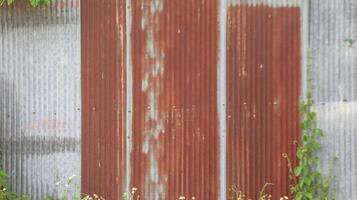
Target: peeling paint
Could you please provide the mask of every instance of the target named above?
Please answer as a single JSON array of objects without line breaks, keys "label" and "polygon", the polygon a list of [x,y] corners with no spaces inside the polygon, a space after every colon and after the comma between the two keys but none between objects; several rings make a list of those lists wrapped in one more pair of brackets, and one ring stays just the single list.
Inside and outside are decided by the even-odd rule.
[{"label": "peeling paint", "polygon": [[[217,52],[218,39],[217,12],[217,1],[187,3],[179,1],[164,0],[160,1],[151,0],[133,1],[133,23],[132,36],[133,58],[133,131],[133,148],[131,164],[133,171],[131,185],[142,188],[141,195],[151,199],[174,199],[183,194],[205,199],[217,196],[218,186],[218,133],[216,108],[217,104]],[[208,190],[202,190],[193,183],[209,182]],[[200,16],[190,16],[190,13],[196,13],[199,9]],[[209,127],[203,127],[209,123],[213,125]],[[215,162],[205,158],[211,157]],[[204,103],[208,98],[210,102]]]},{"label": "peeling paint", "polygon": [[163,116],[159,112],[158,101],[159,97],[162,92],[162,76],[164,72],[164,67],[163,60],[165,56],[158,43],[160,38],[158,38],[159,24],[154,23],[159,20],[162,11],[163,3],[162,1],[141,2],[141,12],[143,13],[141,19],[141,27],[146,39],[144,57],[143,56],[145,65],[143,69],[142,91],[145,95],[147,99],[147,108],[144,113],[145,118],[143,128],[143,137],[142,152],[149,157],[148,164],[148,170],[144,176],[144,195],[153,199],[164,199],[166,195],[166,189],[165,181],[161,180],[159,173],[158,158],[157,156],[160,150],[160,143],[157,141],[163,132]]}]

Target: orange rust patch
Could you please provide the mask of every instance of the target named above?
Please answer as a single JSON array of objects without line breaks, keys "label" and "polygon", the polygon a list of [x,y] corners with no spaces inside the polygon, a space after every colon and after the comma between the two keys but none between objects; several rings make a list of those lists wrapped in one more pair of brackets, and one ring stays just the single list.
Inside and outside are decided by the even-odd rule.
[{"label": "orange rust patch", "polygon": [[81,36],[82,70],[81,74],[82,94],[82,159],[82,165],[81,192],[85,194],[95,194],[100,195],[108,199],[116,199],[123,194],[122,185],[125,173],[124,167],[125,161],[125,135],[123,127],[124,115],[124,102],[125,96],[123,88],[124,80],[124,67],[123,32],[122,28],[124,23],[124,4],[123,0],[110,1],[84,0],[81,5],[81,26],[82,32]]},{"label": "orange rust patch", "polygon": [[218,31],[217,17],[218,7],[216,0],[196,1],[174,1],[170,0],[152,1],[133,1],[133,33],[132,37],[133,53],[133,142],[132,165],[132,186],[138,187],[142,196],[148,199],[176,199],[181,195],[188,197],[194,196],[200,199],[217,199],[218,187],[218,129],[217,106],[217,77]]},{"label": "orange rust patch", "polygon": [[299,8],[275,8],[264,6],[253,7],[249,6],[235,6],[228,9],[227,58],[227,92],[228,96],[227,125],[227,186],[237,185],[251,198],[257,199],[259,192],[265,183],[274,183],[267,191],[273,195],[273,199],[289,194],[289,188],[288,169],[285,161],[281,155],[286,152],[296,165],[295,153],[296,149],[292,141],[300,139],[299,118],[300,74],[300,13]]}]

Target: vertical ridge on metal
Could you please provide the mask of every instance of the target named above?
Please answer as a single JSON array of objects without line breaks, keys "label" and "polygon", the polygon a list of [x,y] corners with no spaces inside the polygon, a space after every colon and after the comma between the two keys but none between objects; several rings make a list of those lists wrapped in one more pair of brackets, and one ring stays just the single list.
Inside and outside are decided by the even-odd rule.
[{"label": "vertical ridge on metal", "polygon": [[[74,174],[80,175],[80,128],[81,122],[80,105],[80,7],[59,7],[55,4],[35,9],[30,6],[28,1],[17,1],[14,5],[8,6],[4,5],[0,7],[0,158],[1,166],[9,175],[10,188],[15,192],[29,195],[30,199],[43,199],[50,196],[60,200],[63,194],[62,187],[55,184]],[[78,184],[78,178],[73,178],[72,185]],[[71,190],[69,195],[71,198],[73,194]],[[74,1],[67,0],[70,4]]]},{"label": "vertical ridge on metal", "polygon": [[92,0],[83,0],[81,3],[81,16],[82,42],[81,46],[82,52],[82,75],[81,79],[82,87],[82,186],[82,193],[102,195],[107,199],[117,199],[122,195],[123,189],[122,181],[124,180],[123,173],[125,173],[125,136],[123,124],[125,114],[124,113],[125,98],[124,89],[124,65],[125,61],[124,56],[124,30],[125,24],[124,20],[125,10],[125,5],[124,0],[108,0],[104,1]]},{"label": "vertical ridge on metal", "polygon": [[257,199],[259,192],[265,183],[273,183],[273,186],[269,186],[266,192],[273,195],[272,199],[277,199],[281,196],[289,194],[288,165],[282,156],[285,152],[295,165],[297,160],[295,155],[296,147],[293,142],[300,139],[299,116],[300,78],[300,9],[296,7],[290,7],[261,5],[233,4],[228,8],[227,53],[227,139],[227,186],[235,185],[245,192],[249,198]]},{"label": "vertical ridge on metal", "polygon": [[133,130],[131,182],[131,187],[137,187],[144,199],[177,199],[181,194],[190,199],[193,195],[198,199],[218,199],[219,178],[218,137],[217,90],[218,30],[218,2],[214,0],[188,1],[174,0],[139,0],[133,2],[132,48],[133,68]]}]

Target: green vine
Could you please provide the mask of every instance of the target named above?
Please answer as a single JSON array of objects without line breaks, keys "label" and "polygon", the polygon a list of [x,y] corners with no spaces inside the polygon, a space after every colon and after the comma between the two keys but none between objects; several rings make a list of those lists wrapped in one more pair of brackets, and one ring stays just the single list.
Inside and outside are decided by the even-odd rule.
[{"label": "green vine", "polygon": [[325,176],[320,173],[317,168],[320,164],[320,160],[318,154],[321,148],[321,139],[324,137],[323,130],[317,127],[317,120],[316,113],[312,111],[312,109],[314,102],[311,94],[314,88],[313,85],[312,70],[313,62],[313,51],[309,48],[307,56],[308,61],[307,66],[307,100],[301,104],[300,111],[302,123],[301,125],[302,133],[302,140],[297,152],[297,157],[300,163],[293,169],[290,161],[289,160],[290,174],[291,172],[290,178],[294,181],[290,191],[294,194],[294,200],[331,200],[335,199],[332,194],[330,184],[332,179],[334,179],[332,171],[332,166],[329,171],[330,175]]},{"label": "green vine", "polygon": [[[334,200],[335,198],[332,189],[333,189],[330,185],[335,178],[333,175],[333,167],[330,167],[327,175],[321,174],[317,168],[320,164],[320,160],[318,154],[321,148],[321,139],[324,137],[323,130],[317,127],[317,118],[316,113],[312,111],[312,109],[314,102],[311,94],[313,90],[312,67],[312,57],[313,52],[310,48],[308,51],[307,76],[307,98],[300,106],[302,136],[302,140],[298,147],[297,151],[298,165],[294,168],[286,153],[282,156],[287,159],[290,172],[290,178],[292,182],[291,188],[290,188],[295,200]],[[334,165],[335,157],[330,165]]]},{"label": "green vine", "polygon": [[329,199],[329,191],[330,187],[329,184],[329,180],[326,178],[316,169],[320,162],[319,158],[317,154],[321,147],[320,141],[323,136],[323,131],[316,126],[316,113],[311,110],[313,105],[313,101],[311,95],[309,94],[306,102],[302,103],[301,107],[302,123],[302,143],[299,147],[297,151],[297,155],[299,162],[298,166],[294,168],[293,172],[293,176],[295,183],[292,187],[291,190],[295,197],[294,200],[325,200]]},{"label": "green vine", "polygon": [[[29,0],[29,1],[31,5],[31,6],[35,7],[43,5],[47,5],[51,3],[53,1],[51,0]],[[19,0],[0,0],[0,6],[1,6],[6,3],[7,5],[11,5]]]}]

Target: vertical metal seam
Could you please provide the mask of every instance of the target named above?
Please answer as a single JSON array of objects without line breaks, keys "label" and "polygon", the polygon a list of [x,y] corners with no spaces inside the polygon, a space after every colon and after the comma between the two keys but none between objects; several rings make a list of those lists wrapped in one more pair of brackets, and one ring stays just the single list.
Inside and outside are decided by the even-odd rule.
[{"label": "vertical metal seam", "polygon": [[132,76],[133,78],[132,65],[131,44],[132,22],[132,5],[131,0],[125,0],[126,11],[125,16],[125,44],[125,63],[126,89],[125,87],[126,95],[126,112],[125,123],[126,145],[126,160],[125,167],[126,165],[125,182],[125,191],[130,191],[131,169],[131,161],[132,139],[132,118],[133,104],[132,106],[133,100],[133,81]]},{"label": "vertical metal seam", "polygon": [[226,127],[227,123],[226,118],[226,102],[227,97],[226,73],[226,56],[227,58],[226,52],[227,36],[226,38],[227,26],[227,0],[220,0],[219,3],[218,13],[219,31],[219,43],[217,73],[217,107],[218,111],[219,133],[219,199],[226,199],[227,194],[226,193],[226,169],[227,165],[226,154],[226,145],[227,131]]},{"label": "vertical metal seam", "polygon": [[301,62],[301,90],[300,99],[302,100],[306,100],[306,95],[308,88],[307,81],[308,83],[307,70],[308,61],[307,59],[308,55],[309,37],[309,0],[304,0],[300,8],[301,10],[301,31],[300,29],[301,35]]}]

